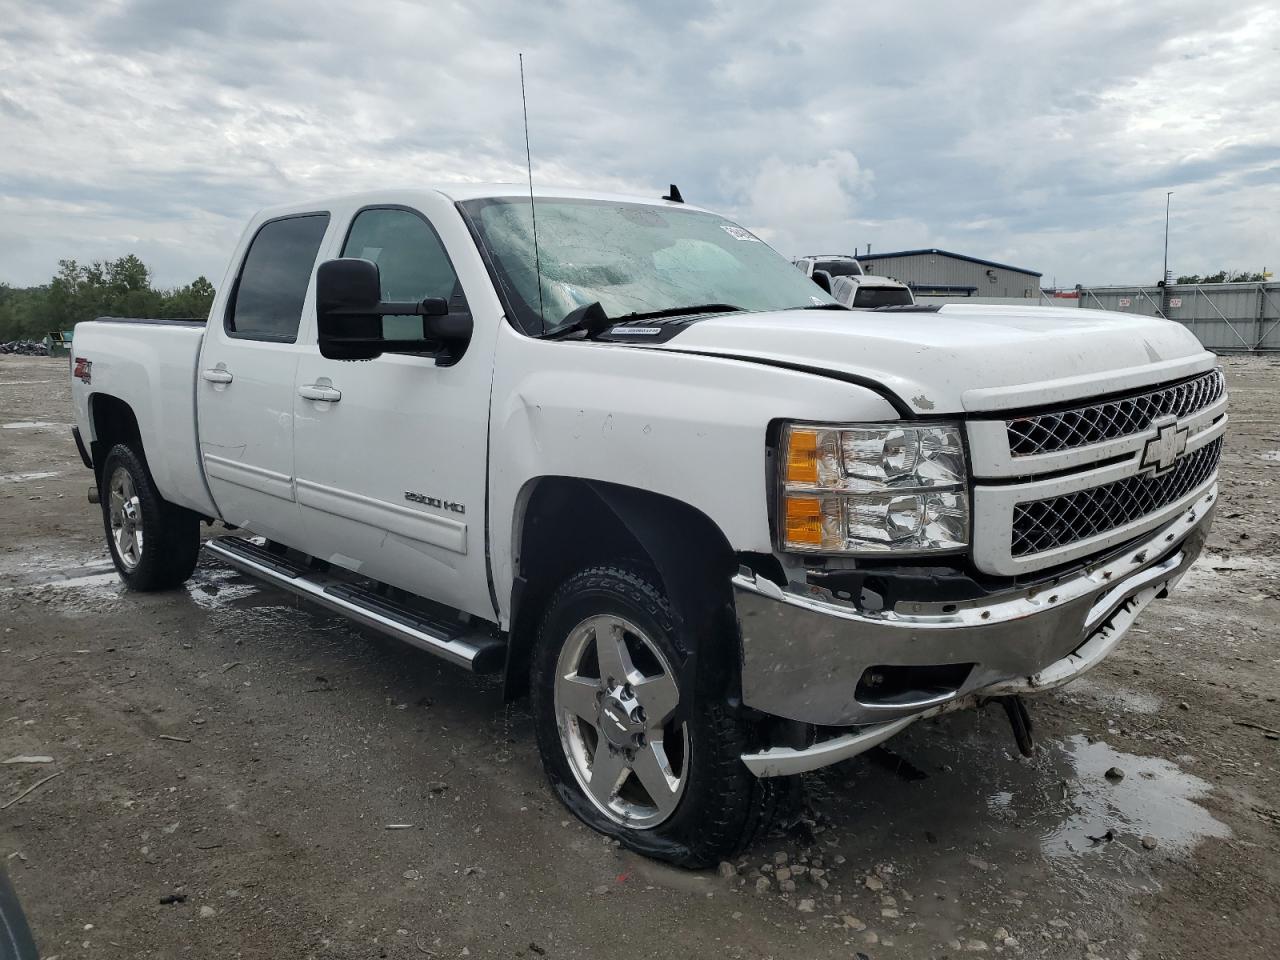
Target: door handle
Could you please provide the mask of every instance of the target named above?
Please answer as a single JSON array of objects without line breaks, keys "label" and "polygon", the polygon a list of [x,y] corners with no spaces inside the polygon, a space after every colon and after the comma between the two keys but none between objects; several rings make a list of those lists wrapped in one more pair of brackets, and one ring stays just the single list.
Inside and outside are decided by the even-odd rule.
[{"label": "door handle", "polygon": [[309,400],[334,403],[340,401],[342,396],[341,391],[331,386],[319,384],[300,385],[298,392],[301,397]]},{"label": "door handle", "polygon": [[233,380],[233,376],[231,372],[222,367],[217,367],[203,370],[200,375],[205,381],[216,384],[230,384]]}]

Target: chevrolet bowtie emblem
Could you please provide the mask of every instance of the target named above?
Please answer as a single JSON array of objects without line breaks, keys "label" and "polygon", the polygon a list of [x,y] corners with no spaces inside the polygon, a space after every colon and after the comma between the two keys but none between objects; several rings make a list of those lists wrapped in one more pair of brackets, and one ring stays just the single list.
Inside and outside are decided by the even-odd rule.
[{"label": "chevrolet bowtie emblem", "polygon": [[1166,422],[1159,427],[1156,437],[1148,441],[1144,449],[1141,464],[1142,469],[1151,469],[1156,476],[1171,470],[1186,448],[1188,433],[1187,428],[1178,426],[1175,422]]}]

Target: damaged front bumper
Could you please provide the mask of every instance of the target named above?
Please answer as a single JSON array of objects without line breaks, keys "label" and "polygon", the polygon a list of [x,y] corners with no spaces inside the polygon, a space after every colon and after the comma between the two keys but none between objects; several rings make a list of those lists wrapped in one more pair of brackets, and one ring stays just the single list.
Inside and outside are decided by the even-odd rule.
[{"label": "damaged front bumper", "polygon": [[[919,719],[975,705],[987,698],[1046,691],[1075,679],[1105,659],[1146,606],[1175,585],[1199,554],[1207,537],[1217,496],[1216,483],[1178,518],[1117,555],[1035,587],[953,604],[912,604],[909,613],[901,608],[869,613],[818,588],[793,585],[786,588],[744,569],[732,579],[742,638],[743,704],[765,713],[819,727],[854,727],[804,748],[776,747],[743,756],[744,763],[759,777],[803,773],[855,756],[886,740]],[[953,684],[915,689],[895,688],[882,697],[867,689],[865,676],[903,668],[958,678]]]}]

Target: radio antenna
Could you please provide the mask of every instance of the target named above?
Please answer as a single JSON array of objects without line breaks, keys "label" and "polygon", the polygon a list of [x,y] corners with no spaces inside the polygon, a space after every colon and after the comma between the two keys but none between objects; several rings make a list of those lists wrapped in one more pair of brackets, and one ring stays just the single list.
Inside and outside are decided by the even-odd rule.
[{"label": "radio antenna", "polygon": [[539,313],[542,327],[544,333],[546,328],[545,319],[536,218],[529,139],[527,109],[527,101],[523,65],[523,54],[519,53],[520,72],[524,129],[526,144],[526,155],[535,260],[535,272],[538,291]]}]

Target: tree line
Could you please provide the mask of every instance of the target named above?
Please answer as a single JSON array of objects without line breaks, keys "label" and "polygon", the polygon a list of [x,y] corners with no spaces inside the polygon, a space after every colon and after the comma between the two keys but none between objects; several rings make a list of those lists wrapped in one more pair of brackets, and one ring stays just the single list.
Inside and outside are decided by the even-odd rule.
[{"label": "tree line", "polygon": [[1175,282],[1179,284],[1209,284],[1239,282],[1260,282],[1270,278],[1266,272],[1259,272],[1220,270],[1216,273],[1202,276],[1197,274],[1178,276]]},{"label": "tree line", "polygon": [[212,283],[202,275],[185,286],[169,289],[153,288],[151,270],[135,255],[129,254],[118,258],[82,264],[74,260],[60,260],[57,272],[47,284],[22,288],[0,283],[0,342],[21,339],[41,340],[48,333],[72,329],[77,322],[110,315],[154,318],[207,317],[215,292]]}]

